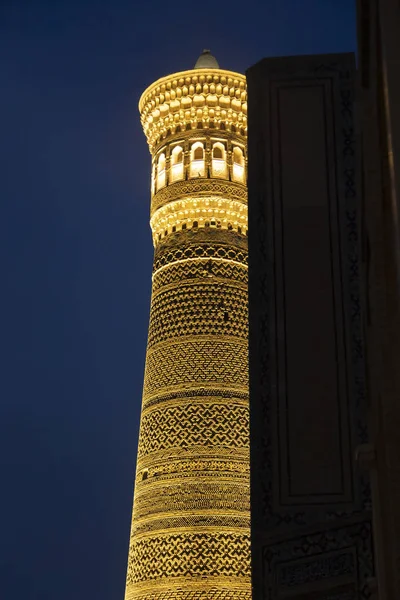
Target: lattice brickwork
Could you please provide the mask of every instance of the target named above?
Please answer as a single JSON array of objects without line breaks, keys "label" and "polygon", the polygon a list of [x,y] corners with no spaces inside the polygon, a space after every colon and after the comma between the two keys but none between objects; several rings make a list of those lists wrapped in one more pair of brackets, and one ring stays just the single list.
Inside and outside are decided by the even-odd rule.
[{"label": "lattice brickwork", "polygon": [[[185,448],[198,445],[203,446],[236,448],[249,446],[249,420],[248,407],[236,405],[232,402],[206,402],[202,401],[194,403],[193,401],[167,406],[163,405],[158,409],[147,410],[142,416],[138,458],[155,451],[176,447]],[[151,434],[157,430],[157,437]],[[233,428],[231,422],[236,423]]]},{"label": "lattice brickwork", "polygon": [[178,580],[172,584],[168,581],[168,588],[158,585],[156,591],[150,587],[145,587],[137,588],[138,592],[134,595],[127,589],[126,600],[131,600],[134,598],[140,600],[204,600],[204,598],[211,598],[214,600],[251,600],[250,584],[247,581],[240,587],[235,580],[229,580],[229,588],[227,588],[226,579],[221,582],[215,581],[211,584],[204,580],[197,581],[192,579],[191,584],[189,589],[185,586],[185,582]]},{"label": "lattice brickwork", "polygon": [[213,532],[206,531],[197,533],[188,532],[166,535],[158,535],[151,538],[139,538],[132,543],[130,549],[130,556],[131,568],[129,572],[132,583],[161,578],[167,573],[169,577],[224,576],[235,578],[247,576],[249,572],[250,546],[250,536],[244,534]]},{"label": "lattice brickwork", "polygon": [[210,284],[206,282],[181,284],[181,282],[153,298],[151,311],[148,344],[149,348],[158,342],[184,335],[189,336],[205,334],[237,336],[247,339],[248,314],[247,305],[247,290],[244,285],[239,288],[221,284]]},{"label": "lattice brickwork", "polygon": [[201,258],[216,259],[223,259],[227,261],[232,261],[247,265],[248,254],[246,249],[241,248],[234,245],[222,244],[215,243],[222,235],[218,232],[211,231],[210,236],[209,243],[189,244],[183,244],[175,247],[167,245],[161,247],[155,256],[154,265],[154,271],[157,272],[159,268],[169,263],[191,259]]},{"label": "lattice brickwork", "polygon": [[[196,474],[196,481],[192,481],[189,474],[186,478],[175,481],[171,477],[169,481],[160,482],[148,479],[144,482],[138,482],[135,498],[134,514],[135,518],[134,522],[151,517],[163,515],[169,515],[170,519],[188,512],[197,511],[206,515],[211,511],[219,518],[221,527],[223,520],[230,511],[241,512],[249,520],[249,483],[247,477],[245,481],[230,471],[223,474],[218,471],[214,475],[214,482],[210,482],[205,478]],[[242,457],[243,462],[248,462],[249,458]],[[152,523],[149,518],[148,527]],[[220,484],[223,478],[225,483]]]},{"label": "lattice brickwork", "polygon": [[[212,340],[199,335],[197,339],[185,340],[156,345],[149,350],[147,354],[144,387],[144,404],[148,397],[182,387],[217,385],[227,390],[248,389],[248,347],[246,342],[230,338],[221,340],[216,337]],[[162,370],[159,365],[163,365]]]}]

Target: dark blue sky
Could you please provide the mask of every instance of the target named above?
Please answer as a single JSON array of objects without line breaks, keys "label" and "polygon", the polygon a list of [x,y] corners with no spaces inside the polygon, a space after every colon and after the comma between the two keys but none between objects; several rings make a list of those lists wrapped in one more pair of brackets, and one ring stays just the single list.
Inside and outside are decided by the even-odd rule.
[{"label": "dark blue sky", "polygon": [[151,281],[152,248],[149,227],[149,152],[140,126],[137,103],[143,89],[160,76],[192,67],[202,48],[210,48],[224,68],[241,71],[266,56],[355,50],[355,11],[352,0],[268,0],[181,2],[104,0],[0,0],[0,244],[3,290],[0,316],[1,362],[0,451],[1,460],[0,600],[123,600]]}]

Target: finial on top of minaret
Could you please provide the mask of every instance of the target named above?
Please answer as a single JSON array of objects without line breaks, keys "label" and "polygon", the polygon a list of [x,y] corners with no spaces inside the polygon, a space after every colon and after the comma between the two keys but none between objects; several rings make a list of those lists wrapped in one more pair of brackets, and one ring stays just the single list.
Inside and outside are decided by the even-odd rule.
[{"label": "finial on top of minaret", "polygon": [[220,68],[218,63],[216,59],[211,53],[209,49],[204,49],[200,56],[199,57],[194,67],[196,69],[201,69],[205,68],[218,69]]}]

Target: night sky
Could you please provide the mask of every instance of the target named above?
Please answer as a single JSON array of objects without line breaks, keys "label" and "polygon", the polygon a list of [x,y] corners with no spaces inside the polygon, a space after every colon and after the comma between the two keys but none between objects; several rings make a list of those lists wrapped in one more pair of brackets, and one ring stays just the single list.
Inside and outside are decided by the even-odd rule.
[{"label": "night sky", "polygon": [[1,359],[0,451],[1,461],[0,600],[123,600],[151,284],[152,244],[148,225],[150,157],[140,124],[137,105],[142,90],[159,77],[192,67],[203,48],[210,48],[223,68],[241,72],[265,56],[350,51],[355,49],[355,11],[352,0],[266,0],[179,2],[104,0],[0,0],[0,246],[2,286],[0,319]]}]

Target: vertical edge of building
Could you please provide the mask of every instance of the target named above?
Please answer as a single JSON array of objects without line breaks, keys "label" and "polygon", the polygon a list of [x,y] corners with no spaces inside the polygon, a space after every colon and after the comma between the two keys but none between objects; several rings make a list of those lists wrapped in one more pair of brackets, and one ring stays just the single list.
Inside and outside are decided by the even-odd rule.
[{"label": "vertical edge of building", "polygon": [[400,391],[400,234],[399,186],[400,168],[400,92],[399,75],[400,53],[400,4],[394,0],[357,0],[359,75],[359,97],[362,152],[363,214],[363,229],[365,245],[365,271],[367,304],[366,319],[366,335],[368,354],[369,420],[372,460],[370,465],[372,489],[378,587],[380,600],[397,600],[400,596],[400,405],[399,401]]},{"label": "vertical edge of building", "polygon": [[374,568],[371,522],[371,501],[368,470],[361,468],[368,441],[362,306],[362,279],[360,259],[360,204],[354,110],[355,66],[353,54],[328,55],[265,59],[248,70],[249,229],[250,398],[252,549],[253,600],[290,597],[300,600],[371,598]]}]

